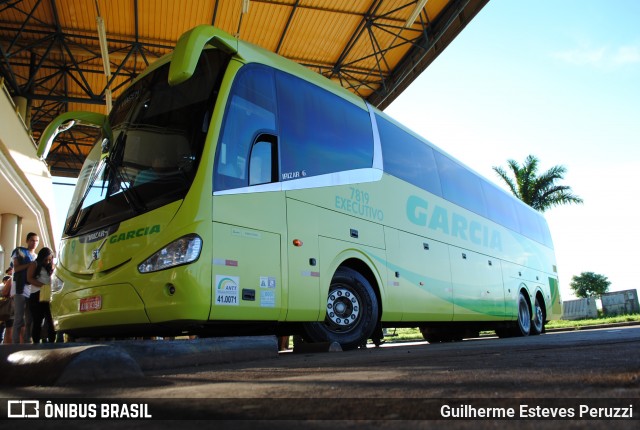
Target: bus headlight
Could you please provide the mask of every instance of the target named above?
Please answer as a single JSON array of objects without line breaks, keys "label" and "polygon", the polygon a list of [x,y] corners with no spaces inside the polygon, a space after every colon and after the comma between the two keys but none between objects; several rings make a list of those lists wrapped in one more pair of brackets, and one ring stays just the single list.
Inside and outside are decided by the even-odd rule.
[{"label": "bus headlight", "polygon": [[60,279],[55,273],[51,280],[51,291],[52,293],[56,293],[62,290],[64,285],[64,281]]},{"label": "bus headlight", "polygon": [[197,234],[191,234],[182,237],[170,243],[155,253],[139,265],[138,269],[140,273],[148,273],[158,271],[177,266],[190,263],[198,259],[202,248],[202,240]]}]

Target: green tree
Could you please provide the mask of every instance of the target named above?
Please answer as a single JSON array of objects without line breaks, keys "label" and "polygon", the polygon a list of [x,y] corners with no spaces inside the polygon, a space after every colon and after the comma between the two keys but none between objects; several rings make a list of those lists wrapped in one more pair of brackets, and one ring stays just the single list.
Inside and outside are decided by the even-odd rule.
[{"label": "green tree", "polygon": [[599,296],[602,294],[607,292],[611,283],[606,276],[590,272],[583,272],[577,276],[573,276],[570,286],[577,297],[584,298]]},{"label": "green tree", "polygon": [[578,204],[583,202],[582,198],[572,194],[570,186],[557,185],[556,181],[564,179],[566,169],[563,165],[555,166],[538,176],[538,167],[539,161],[537,157],[529,155],[525,160],[522,166],[514,160],[508,160],[507,163],[513,177],[510,176],[503,168],[494,166],[493,169],[506,183],[514,195],[525,203],[537,210],[543,212],[553,206],[574,203]]}]

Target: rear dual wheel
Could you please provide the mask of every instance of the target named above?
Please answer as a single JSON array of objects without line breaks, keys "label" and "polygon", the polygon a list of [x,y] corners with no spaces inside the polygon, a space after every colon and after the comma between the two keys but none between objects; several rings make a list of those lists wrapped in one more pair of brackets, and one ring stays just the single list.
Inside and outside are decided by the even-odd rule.
[{"label": "rear dual wheel", "polygon": [[533,335],[538,335],[544,332],[545,318],[543,303],[543,301],[536,297],[533,312],[533,318],[530,311],[529,303],[524,292],[520,292],[518,300],[518,316],[514,327],[497,329],[496,334],[500,337],[524,336]]},{"label": "rear dual wheel", "polygon": [[531,329],[531,315],[529,309],[529,305],[524,293],[520,291],[518,302],[518,316],[516,324],[515,333],[513,333],[517,336],[529,336]]},{"label": "rear dual wheel", "polygon": [[533,313],[534,312],[531,328],[530,335],[538,335],[544,333],[545,327],[545,319],[546,319],[543,305],[545,304],[536,296]]}]

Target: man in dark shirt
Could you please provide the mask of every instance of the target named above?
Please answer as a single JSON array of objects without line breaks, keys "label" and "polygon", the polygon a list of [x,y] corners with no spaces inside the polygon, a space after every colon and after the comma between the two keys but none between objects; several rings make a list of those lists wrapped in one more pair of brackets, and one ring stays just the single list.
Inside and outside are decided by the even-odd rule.
[{"label": "man in dark shirt", "polygon": [[[27,269],[30,263],[35,260],[36,256],[35,250],[39,242],[39,236],[35,233],[29,232],[26,239],[27,247],[18,247],[13,251],[11,256],[14,270],[13,283],[15,287],[14,304],[13,343],[29,343],[30,324],[31,320],[27,304],[30,294],[30,290],[26,280]],[[26,326],[24,333],[21,337],[21,329]]]}]

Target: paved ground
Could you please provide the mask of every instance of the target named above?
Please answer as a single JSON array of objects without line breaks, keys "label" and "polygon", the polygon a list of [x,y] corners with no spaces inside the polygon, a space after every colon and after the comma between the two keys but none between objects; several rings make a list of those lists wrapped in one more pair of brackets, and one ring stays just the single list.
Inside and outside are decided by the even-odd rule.
[{"label": "paved ground", "polygon": [[[493,428],[516,424],[511,420],[455,420],[442,416],[442,407],[513,408],[519,413],[523,403],[538,410],[533,414],[563,408],[578,414],[580,406],[632,408],[634,421],[612,419],[594,420],[588,414],[563,421],[519,420],[518,428],[638,428],[640,404],[640,326],[548,334],[529,338],[473,340],[449,344],[406,343],[389,347],[333,353],[299,354],[286,353],[274,358],[264,358],[257,361],[201,366],[169,371],[148,371],[143,378],[61,387],[4,387],[2,397],[37,398],[47,399],[60,396],[72,399],[135,400],[148,404],[154,418],[205,419],[223,420],[206,424],[215,428],[300,428],[300,419],[305,419],[305,428],[348,428],[376,426],[382,428],[426,428],[429,423],[454,428]],[[119,428],[140,428],[145,422],[119,421]],[[69,421],[65,428],[87,428],[87,421]],[[185,421],[184,426],[203,426],[199,421]],[[160,421],[152,420],[145,423],[159,425]],[[97,428],[102,422],[88,422]]]}]

